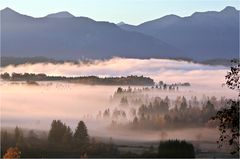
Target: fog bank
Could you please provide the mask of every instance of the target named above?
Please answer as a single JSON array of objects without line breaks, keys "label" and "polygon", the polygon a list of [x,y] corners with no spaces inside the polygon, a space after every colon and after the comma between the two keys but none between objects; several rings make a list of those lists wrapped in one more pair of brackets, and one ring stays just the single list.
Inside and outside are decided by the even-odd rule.
[{"label": "fog bank", "polygon": [[204,65],[190,62],[165,59],[142,59],[120,58],[113,58],[108,60],[96,60],[86,64],[82,63],[78,64],[67,63],[61,64],[54,64],[50,63],[46,64],[42,63],[34,64],[27,64],[15,66],[8,66],[1,69],[1,73],[6,72],[13,73],[11,72],[22,73],[44,73],[48,75],[76,76],[85,76],[94,75],[103,77],[104,76],[118,76],[137,75],[141,75],[148,76],[152,78],[157,82],[160,80],[170,83],[179,82],[191,82],[192,84],[201,85],[215,86],[219,87],[224,81],[224,77],[226,73],[229,68],[222,66],[216,66]]}]

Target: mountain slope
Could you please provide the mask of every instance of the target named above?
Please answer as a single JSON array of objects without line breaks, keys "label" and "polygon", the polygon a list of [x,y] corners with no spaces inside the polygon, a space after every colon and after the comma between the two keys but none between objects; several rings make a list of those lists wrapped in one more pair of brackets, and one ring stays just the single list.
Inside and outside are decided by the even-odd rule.
[{"label": "mountain slope", "polygon": [[8,8],[1,11],[1,12],[2,56],[28,57],[41,56],[58,59],[70,59],[91,58],[108,58],[114,56],[146,58],[155,57],[176,57],[180,51],[174,47],[160,40],[141,33],[124,31],[114,24],[106,22],[97,22],[91,19],[84,17],[75,17],[66,12],[56,13],[40,18],[35,18],[23,15],[20,14]]},{"label": "mountain slope", "polygon": [[170,15],[154,20],[146,22],[137,26],[133,26],[125,24],[119,26],[124,30],[140,32],[154,37],[166,42],[182,50],[184,54],[182,56],[200,60],[210,59],[217,58],[234,58],[238,57],[239,51],[239,11],[232,7],[227,7],[219,12],[212,11],[206,12],[197,12],[190,16],[181,18],[175,15]]},{"label": "mountain slope", "polygon": [[84,17],[75,17],[67,12],[62,12],[51,14],[41,18],[35,18],[20,14],[8,8],[1,11],[1,52],[2,56],[28,57],[43,56],[48,58],[63,59],[98,58],[109,58],[115,56],[141,58],[149,58],[153,57],[158,58],[190,58],[199,61],[213,59],[230,59],[238,56],[239,52],[239,11],[232,7],[227,7],[220,12],[208,11],[210,12],[195,13],[188,17],[181,17],[174,15],[170,15],[135,26],[122,23],[116,25],[112,23],[104,22],[97,22],[91,19]]}]

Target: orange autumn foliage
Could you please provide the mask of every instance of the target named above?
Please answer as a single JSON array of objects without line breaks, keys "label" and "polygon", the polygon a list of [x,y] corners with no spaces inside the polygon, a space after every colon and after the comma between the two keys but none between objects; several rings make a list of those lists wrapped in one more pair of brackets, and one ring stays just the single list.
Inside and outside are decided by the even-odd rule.
[{"label": "orange autumn foliage", "polygon": [[4,155],[3,158],[6,159],[19,159],[20,157],[21,151],[17,148],[19,147],[12,147],[8,148],[8,149]]}]

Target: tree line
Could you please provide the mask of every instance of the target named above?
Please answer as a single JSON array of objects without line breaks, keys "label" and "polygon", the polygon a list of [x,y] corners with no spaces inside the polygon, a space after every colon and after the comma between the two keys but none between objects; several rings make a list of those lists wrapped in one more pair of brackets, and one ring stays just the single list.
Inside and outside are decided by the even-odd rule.
[{"label": "tree line", "polygon": [[133,75],[125,77],[109,77],[101,78],[97,76],[82,76],[76,77],[56,76],[49,76],[45,74],[41,73],[42,74],[27,73],[21,74],[23,73],[14,73],[10,74],[6,72],[0,75],[1,79],[9,81],[64,81],[77,83],[95,85],[154,85],[154,82],[152,78],[141,76],[133,76]]},{"label": "tree line", "polygon": [[70,158],[74,158],[79,157],[83,158],[92,157],[97,157],[110,158],[115,157],[119,158],[132,157],[151,157],[155,158],[162,157],[194,157],[195,153],[194,148],[192,144],[185,141],[175,140],[169,140],[160,142],[156,152],[153,146],[150,146],[149,149],[144,150],[141,154],[137,154],[129,151],[127,152],[121,152],[117,149],[120,147],[114,144],[111,138],[110,138],[108,143],[104,143],[97,140],[93,137],[89,136],[87,127],[83,121],[79,122],[74,132],[66,124],[59,120],[53,120],[48,134],[38,132],[31,130],[25,133],[20,127],[16,127],[12,133],[6,130],[1,130],[1,157],[4,158]]},{"label": "tree line", "polygon": [[161,100],[160,98],[156,98],[153,102],[151,102],[147,105],[141,105],[138,109],[136,116],[133,118],[132,122],[129,123],[129,127],[134,129],[138,128],[139,129],[173,129],[182,128],[197,127],[212,126],[216,126],[216,123],[212,123],[212,125],[208,124],[212,121],[210,119],[217,111],[215,107],[209,100],[201,107],[194,107],[188,104],[188,103],[185,97],[183,96],[179,104],[176,104],[173,108],[169,109],[169,104],[170,100],[166,97],[165,99]]},{"label": "tree line", "polygon": [[48,134],[38,132],[31,130],[25,133],[21,128],[17,127],[15,128],[13,134],[6,130],[1,130],[1,153],[3,158],[5,153],[6,156],[14,155],[18,155],[24,158],[35,157],[39,158],[73,157],[97,157],[95,156],[106,157],[114,156],[118,155],[118,151],[115,145],[111,142],[107,143],[98,142],[95,138],[91,138],[88,133],[88,130],[84,122],[82,121],[79,122],[74,132],[71,130],[72,129],[60,120],[52,120],[51,127]]},{"label": "tree line", "polygon": [[196,127],[217,127],[218,121],[211,120],[211,117],[215,115],[219,109],[225,108],[229,100],[224,97],[218,99],[214,96],[210,97],[204,96],[199,100],[195,95],[188,99],[184,96],[177,96],[176,99],[171,99],[167,96],[163,98],[157,96],[155,97],[150,97],[150,96],[137,93],[132,93],[128,95],[121,93],[123,95],[119,96],[114,95],[111,100],[116,102],[112,102],[114,106],[110,110],[111,106],[101,111],[97,115],[97,119],[103,118],[112,121],[110,127],[114,128],[124,128],[136,130],[141,129],[147,130],[152,129],[156,130],[167,129],[187,128]]}]

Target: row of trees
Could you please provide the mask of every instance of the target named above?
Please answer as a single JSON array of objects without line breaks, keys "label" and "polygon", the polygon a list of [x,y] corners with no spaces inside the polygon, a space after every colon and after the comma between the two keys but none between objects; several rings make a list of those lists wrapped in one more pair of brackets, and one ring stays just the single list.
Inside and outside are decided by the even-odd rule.
[{"label": "row of trees", "polygon": [[[138,107],[142,105],[148,105],[149,103],[160,102],[167,102],[169,108],[172,107],[170,108],[177,106],[178,108],[181,107],[182,100],[183,100],[182,96],[177,96],[176,99],[172,99],[170,100],[167,95],[163,100],[161,97],[157,96],[153,97],[151,96],[147,93],[141,92],[141,89],[136,89],[136,90],[129,87],[126,89],[119,87],[112,97],[111,95],[110,101],[112,105],[117,104],[121,107],[119,108],[130,107],[128,108],[134,107]],[[215,109],[219,109],[225,106],[228,100],[224,97],[219,98],[219,99],[214,96],[209,97],[209,96],[204,95],[199,99],[195,96],[190,97],[186,102],[191,107],[201,107],[207,103],[207,101],[209,101],[217,108]],[[184,99],[186,100],[185,96]]]},{"label": "row of trees", "polygon": [[82,148],[86,147],[89,143],[89,137],[87,128],[84,122],[82,121],[79,122],[77,127],[74,133],[72,131],[70,127],[63,123],[59,120],[54,120],[51,125],[51,128],[48,135],[48,141],[51,147],[52,146],[60,146],[66,148],[71,148],[75,147],[78,148]]},{"label": "row of trees", "polygon": [[16,81],[64,81],[80,83],[84,84],[88,84],[95,85],[93,84],[108,85],[154,85],[154,82],[152,78],[141,76],[136,76],[118,77],[108,77],[102,78],[95,76],[87,76],[75,77],[55,76],[47,76],[46,74],[42,74],[24,73],[25,74],[19,73],[12,73],[10,76],[10,74],[6,72],[0,75],[1,79],[5,80]]},{"label": "row of trees", "polygon": [[160,83],[151,86],[151,87],[135,88],[131,88],[130,85],[127,89],[121,88],[123,87],[118,87],[116,93],[115,91],[115,95],[119,94],[130,93],[135,93],[139,92],[148,91],[154,89],[165,90],[163,91],[170,90],[178,90],[180,86],[191,86],[191,84],[189,82],[181,83],[167,84],[162,81],[158,82]]},{"label": "row of trees", "polygon": [[59,120],[55,120],[51,123],[51,127],[47,135],[45,132],[36,132],[32,130],[28,131],[24,131],[17,126],[12,133],[6,130],[1,130],[1,154],[8,158],[17,158],[20,156],[26,158],[34,157],[40,158],[65,157],[69,158],[78,157],[88,157],[86,156],[94,157],[98,156],[103,157],[118,156],[118,151],[115,145],[111,142],[107,143],[103,143],[98,141],[94,138],[90,138],[87,128],[84,122],[82,121],[79,122],[74,132],[71,129],[71,128]]},{"label": "row of trees", "polygon": [[142,105],[138,110],[138,115],[133,118],[132,122],[129,123],[131,128],[152,129],[160,129],[171,128],[171,129],[187,127],[193,127],[212,126],[216,126],[216,122],[209,123],[211,122],[210,118],[217,112],[213,104],[209,101],[201,108],[197,107],[192,107],[188,106],[185,100],[186,99],[184,99],[179,109],[176,105],[173,109],[168,109],[168,104],[162,101],[159,105],[152,104],[150,103],[147,107],[146,105]]},{"label": "row of trees", "polygon": [[80,121],[74,133],[72,133],[71,128],[59,120],[54,120],[51,125],[51,128],[49,132],[46,136],[37,132],[37,133],[32,130],[28,131],[28,135],[24,135],[23,131],[18,127],[16,127],[13,133],[8,133],[7,131],[1,132],[1,153],[3,158],[48,158],[74,158],[79,157],[83,158],[90,157],[101,157],[105,158],[114,157],[120,158],[125,157],[177,157],[195,157],[193,145],[184,141],[175,140],[161,141],[157,151],[155,151],[153,146],[149,146],[149,150],[145,150],[140,154],[136,154],[132,152],[118,152],[118,146],[113,144],[112,139],[109,140],[109,143],[105,143],[99,142],[93,138],[90,139],[89,134],[88,136],[87,128],[84,122]]},{"label": "row of trees", "polygon": [[[218,109],[226,105],[228,100],[226,98],[222,98],[218,99],[214,96],[210,98],[205,96],[202,100],[198,100],[196,96],[186,99],[183,95],[182,97],[178,96],[175,100],[169,99],[168,95],[164,98],[156,97],[151,98],[146,96],[139,98],[137,93],[136,96],[138,97],[130,96],[123,96],[120,100],[118,106],[111,110],[109,108],[104,110],[103,113],[100,110],[96,118],[101,118],[108,119],[113,121],[114,127],[119,126],[127,125],[133,128],[152,129],[172,128],[187,127],[216,126],[217,122],[211,121],[211,117],[215,115]],[[131,123],[126,121],[131,120]]]},{"label": "row of trees", "polygon": [[[132,93],[140,93],[149,91],[154,90],[159,90],[168,91],[166,90],[172,91],[176,90],[177,91],[179,90],[179,86],[188,86],[188,84],[178,84],[180,85],[171,84],[169,85],[165,84],[163,85],[153,85],[148,87],[138,88],[131,88],[130,85],[127,89],[121,88],[123,87],[118,87],[118,88],[114,95],[116,96],[120,95],[124,95],[125,94],[127,96]],[[190,84],[189,85],[190,87]]]},{"label": "row of trees", "polygon": [[[47,139],[48,145],[48,146],[52,147],[63,148],[72,148],[74,147],[79,148],[86,147],[89,143],[89,137],[87,128],[84,122],[82,121],[79,122],[77,127],[74,133],[72,131],[69,126],[67,126],[59,120],[53,120],[50,131],[49,131]],[[23,132],[18,126],[14,130],[14,134],[12,135],[7,132],[8,131],[3,131],[1,136],[2,138],[2,145],[6,146],[15,145],[18,147],[23,148],[30,145],[31,146],[34,142],[38,142],[39,138],[37,134],[32,130],[28,133],[27,137],[24,137]]]}]

